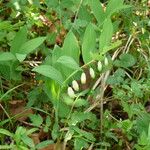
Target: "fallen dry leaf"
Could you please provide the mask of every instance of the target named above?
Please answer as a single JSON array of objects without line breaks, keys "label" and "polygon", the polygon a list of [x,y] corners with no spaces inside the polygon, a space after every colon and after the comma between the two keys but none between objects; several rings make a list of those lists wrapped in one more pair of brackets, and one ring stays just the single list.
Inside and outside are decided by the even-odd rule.
[{"label": "fallen dry leaf", "polygon": [[29,114],[33,114],[33,110],[31,109],[29,109],[25,108],[26,104],[26,102],[22,100],[14,100],[9,102],[10,108],[10,116],[12,116],[19,115],[16,117],[16,121],[17,120],[21,122],[27,120]]}]

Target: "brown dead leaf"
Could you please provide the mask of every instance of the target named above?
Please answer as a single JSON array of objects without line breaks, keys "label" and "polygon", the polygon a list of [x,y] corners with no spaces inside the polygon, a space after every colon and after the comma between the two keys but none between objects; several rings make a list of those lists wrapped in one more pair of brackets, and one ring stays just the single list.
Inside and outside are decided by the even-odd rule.
[{"label": "brown dead leaf", "polygon": [[9,102],[10,108],[10,116],[12,116],[19,115],[16,117],[16,121],[17,120],[21,122],[27,120],[27,118],[29,114],[33,114],[33,110],[31,109],[27,109],[25,108],[26,104],[26,102],[22,100],[14,100]]},{"label": "brown dead leaf", "polygon": [[41,143],[40,142],[39,133],[34,133],[30,135],[30,136],[35,144]]},{"label": "brown dead leaf", "polygon": [[55,148],[55,144],[51,144],[46,147],[39,150],[57,150]]},{"label": "brown dead leaf", "polygon": [[[47,147],[46,147],[39,150],[62,150],[63,148],[63,143],[61,143],[58,141],[57,143],[48,145]],[[66,147],[65,150],[69,150],[70,149]]]}]

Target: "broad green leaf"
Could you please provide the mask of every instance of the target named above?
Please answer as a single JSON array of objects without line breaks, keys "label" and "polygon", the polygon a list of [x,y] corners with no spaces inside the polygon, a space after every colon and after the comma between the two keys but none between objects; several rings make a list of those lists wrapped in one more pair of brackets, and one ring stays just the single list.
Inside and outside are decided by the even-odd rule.
[{"label": "broad green leaf", "polygon": [[82,54],[84,62],[85,63],[87,63],[91,61],[92,59],[91,53],[95,51],[96,41],[96,34],[94,28],[92,24],[89,24],[86,29],[85,32],[82,45]]},{"label": "broad green leaf", "polygon": [[111,21],[109,17],[108,19],[106,19],[103,25],[103,29],[101,34],[100,37],[99,44],[99,48],[100,52],[103,52],[103,49],[107,46],[109,46],[112,38],[113,32],[113,26]]},{"label": "broad green leaf", "polygon": [[[110,0],[106,8],[106,13],[108,15],[108,14],[111,14],[116,11],[115,10],[117,9],[117,7],[123,6],[123,0]],[[116,7],[116,6],[118,6]]]},{"label": "broad green leaf", "polygon": [[21,140],[28,146],[31,148],[34,148],[35,146],[35,145],[32,139],[28,137],[28,136],[24,134],[24,135],[21,136]]},{"label": "broad green leaf", "polygon": [[19,53],[26,54],[28,54],[32,52],[43,43],[46,38],[47,37],[39,37],[28,41],[22,45],[19,51]]},{"label": "broad green leaf", "polygon": [[123,4],[123,0],[110,0],[106,8],[106,17],[109,17],[114,13],[123,9],[129,8],[132,6],[126,5]]},{"label": "broad green leaf", "polygon": [[53,65],[57,62],[58,58],[64,55],[63,52],[63,51],[60,47],[56,45],[53,50],[52,55],[52,63]]},{"label": "broad green leaf", "polygon": [[70,111],[70,106],[67,106],[64,102],[60,101],[59,102],[59,106],[62,106],[58,108],[58,114],[60,118],[67,118],[68,115]]},{"label": "broad green leaf", "polygon": [[115,42],[110,44],[109,46],[104,47],[103,52],[105,53],[120,46],[122,43],[123,42],[119,40]]},{"label": "broad green leaf", "polygon": [[8,52],[4,52],[0,53],[0,62],[3,61],[8,61],[15,60],[16,59],[14,55],[12,53]]},{"label": "broad green leaf", "polygon": [[49,145],[55,143],[51,140],[47,140],[42,142],[41,142],[38,144],[36,146],[37,149],[43,149]]},{"label": "broad green leaf", "polygon": [[22,54],[16,53],[16,57],[19,61],[20,62],[21,62],[25,59],[27,55],[26,54]]},{"label": "broad green leaf", "polygon": [[31,121],[34,126],[40,127],[43,122],[43,119],[39,114],[35,115],[37,114],[33,114],[29,116],[29,117]]},{"label": "broad green leaf", "polygon": [[[90,21],[91,23],[91,21],[93,17],[93,15],[88,11],[90,10],[88,10],[86,5],[82,5],[82,8],[81,6],[78,14],[78,17],[75,22],[75,27],[77,27],[79,29],[78,27],[86,27],[87,26]],[[84,0],[83,2],[85,2]]]},{"label": "broad green leaf", "polygon": [[65,66],[72,69],[77,70],[81,68],[79,66],[73,58],[68,56],[62,56],[58,58],[57,62],[60,63]]},{"label": "broad green leaf", "polygon": [[80,50],[77,39],[76,38],[72,31],[70,31],[66,36],[65,41],[64,39],[63,51],[63,55],[72,57],[78,64],[79,62],[79,58]]},{"label": "broad green leaf", "polygon": [[49,65],[40,65],[42,66],[35,67],[33,70],[33,71],[38,72],[38,73],[43,75],[44,76],[48,77],[54,80],[60,84],[64,83],[63,82],[63,78],[61,73],[53,67]]},{"label": "broad green leaf", "polygon": [[5,63],[2,61],[0,61],[0,73],[5,79],[9,80],[13,79],[11,80],[17,80],[15,81],[20,80],[21,80],[21,72],[19,71],[17,71],[18,63],[17,61],[5,61]]},{"label": "broad green leaf", "polygon": [[60,85],[55,83],[57,82],[54,81],[54,80],[51,79],[47,80],[46,79],[43,89],[44,91],[51,101],[54,106],[56,101],[53,101],[55,98],[56,100],[60,91]]},{"label": "broad green leaf", "polygon": [[91,9],[95,17],[99,24],[102,24],[105,18],[105,15],[101,4],[99,0],[91,0],[89,1]]},{"label": "broad green leaf", "polygon": [[5,129],[0,128],[2,129],[0,129],[0,134],[6,135],[12,137],[13,137],[13,134],[12,133]]},{"label": "broad green leaf", "polygon": [[12,54],[19,53],[21,47],[27,40],[27,31],[26,27],[22,27],[19,31],[18,33],[17,31],[17,33],[13,40],[11,45],[10,52],[14,53]]}]

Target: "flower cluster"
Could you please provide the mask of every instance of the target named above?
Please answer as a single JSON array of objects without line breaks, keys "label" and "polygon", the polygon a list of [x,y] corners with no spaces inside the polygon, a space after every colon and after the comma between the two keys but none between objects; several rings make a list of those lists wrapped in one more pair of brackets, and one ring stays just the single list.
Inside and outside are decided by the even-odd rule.
[{"label": "flower cluster", "polygon": [[[72,87],[68,87],[68,94],[70,98],[75,98],[76,97],[75,92],[75,91],[78,92],[79,90],[79,85],[77,81],[75,80],[73,80],[72,83]],[[86,79],[87,81],[86,74],[83,72],[81,75],[80,81],[81,79],[81,84],[86,84]],[[93,68],[91,66],[89,69],[89,73],[91,78],[94,79],[96,75],[95,76],[95,72]],[[103,68],[102,63],[103,62],[99,61],[97,63],[97,68],[99,72],[101,72]],[[107,66],[108,66],[109,62],[107,58],[107,56],[104,60],[104,65]]]}]

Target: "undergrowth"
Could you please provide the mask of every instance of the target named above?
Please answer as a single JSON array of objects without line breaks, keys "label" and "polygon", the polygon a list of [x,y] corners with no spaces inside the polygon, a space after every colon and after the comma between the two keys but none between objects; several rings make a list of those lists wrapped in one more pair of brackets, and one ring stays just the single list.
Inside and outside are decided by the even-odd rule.
[{"label": "undergrowth", "polygon": [[149,59],[150,55],[150,1],[144,0],[139,1],[127,0],[49,0],[15,0],[9,1],[0,0],[0,120],[0,149],[25,150],[79,150],[83,149],[92,150],[150,150],[150,144],[150,63]]}]

